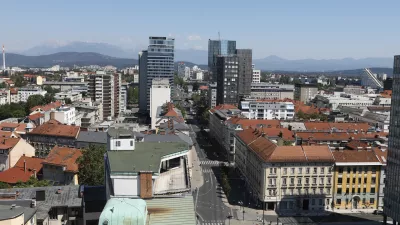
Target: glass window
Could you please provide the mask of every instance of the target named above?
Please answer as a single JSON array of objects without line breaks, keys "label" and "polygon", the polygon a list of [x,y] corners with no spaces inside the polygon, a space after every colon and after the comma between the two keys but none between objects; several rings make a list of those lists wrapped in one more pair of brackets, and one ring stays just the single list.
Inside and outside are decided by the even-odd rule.
[{"label": "glass window", "polygon": [[287,174],[287,168],[284,168],[283,171],[284,174]]},{"label": "glass window", "polygon": [[317,168],[315,166],[314,168],[313,171],[314,169],[314,174],[318,173],[317,172]]},{"label": "glass window", "polygon": [[324,174],[325,173],[324,168],[321,168],[320,171],[321,174]]},{"label": "glass window", "polygon": [[375,200],[374,198],[370,198],[370,204],[374,204]]},{"label": "glass window", "polygon": [[294,174],[295,172],[295,168],[291,168],[291,174]]},{"label": "glass window", "polygon": [[336,202],[336,204],[341,205],[341,199],[337,199]]},{"label": "glass window", "polygon": [[301,173],[302,175],[302,168],[300,168],[298,170],[300,175]]},{"label": "glass window", "polygon": [[121,145],[120,141],[116,141],[116,146],[118,147],[122,146]]},{"label": "glass window", "polygon": [[298,178],[298,184],[301,184],[302,182],[302,178]]}]

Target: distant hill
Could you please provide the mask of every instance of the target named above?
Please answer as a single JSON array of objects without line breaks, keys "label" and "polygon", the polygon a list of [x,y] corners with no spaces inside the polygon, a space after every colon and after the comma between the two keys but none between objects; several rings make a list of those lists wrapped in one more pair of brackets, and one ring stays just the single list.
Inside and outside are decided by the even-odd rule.
[{"label": "distant hill", "polygon": [[[295,71],[275,70],[263,70],[263,72],[274,73],[290,75],[316,75],[337,76],[358,76],[363,75],[365,74],[364,69],[359,68],[361,69],[347,70],[341,70],[333,71],[321,72],[309,71],[305,72]],[[393,74],[393,69],[391,68],[379,68],[371,67],[370,70],[374,73],[380,74],[383,73],[387,74],[390,78]]]},{"label": "distant hill", "polygon": [[111,65],[115,66],[119,68],[126,67],[130,67],[137,64],[139,62],[135,59],[111,57],[97,53],[89,52],[60,52],[54,54],[35,56],[28,56],[17,54],[10,53],[6,55],[7,61],[7,66],[32,67],[50,67],[55,65],[66,66],[70,67],[74,65],[84,66],[87,65],[98,65],[102,66]]},{"label": "distant hill", "polygon": [[269,56],[262,59],[253,59],[256,69],[267,70],[297,71],[305,72],[318,71],[328,72],[326,71],[352,70],[362,68],[380,67],[381,68],[392,68],[393,64],[393,58],[370,58],[356,59],[352,58],[334,59],[324,59],[322,60],[310,59],[290,60],[278,57],[279,56]]}]

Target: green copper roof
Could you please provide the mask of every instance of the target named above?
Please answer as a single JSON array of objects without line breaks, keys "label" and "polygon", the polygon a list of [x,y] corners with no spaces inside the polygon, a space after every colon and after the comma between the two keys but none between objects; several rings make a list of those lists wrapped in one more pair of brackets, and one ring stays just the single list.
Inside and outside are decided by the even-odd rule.
[{"label": "green copper roof", "polygon": [[136,173],[142,171],[150,171],[154,173],[159,173],[161,160],[163,157],[172,156],[172,155],[187,152],[189,147],[186,143],[178,142],[162,143],[144,142],[135,143],[135,150],[127,150],[109,151],[107,152],[110,169],[111,173]]},{"label": "green copper roof", "polygon": [[99,219],[99,225],[146,225],[147,214],[148,214],[145,200],[140,199],[118,198],[112,198],[107,201],[107,203],[102,212]]}]

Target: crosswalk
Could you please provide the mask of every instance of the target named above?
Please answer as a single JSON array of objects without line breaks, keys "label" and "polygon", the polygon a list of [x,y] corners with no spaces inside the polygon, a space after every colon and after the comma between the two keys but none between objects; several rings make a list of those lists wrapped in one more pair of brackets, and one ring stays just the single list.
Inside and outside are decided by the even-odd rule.
[{"label": "crosswalk", "polygon": [[225,223],[224,221],[220,221],[215,220],[211,221],[204,221],[199,224],[203,225],[224,225]]},{"label": "crosswalk", "polygon": [[214,171],[210,168],[201,168],[201,171],[204,173],[211,173]]},{"label": "crosswalk", "polygon": [[210,165],[221,166],[219,165],[229,166],[229,163],[228,162],[224,162],[215,160],[207,160],[205,161],[200,161],[200,165]]}]

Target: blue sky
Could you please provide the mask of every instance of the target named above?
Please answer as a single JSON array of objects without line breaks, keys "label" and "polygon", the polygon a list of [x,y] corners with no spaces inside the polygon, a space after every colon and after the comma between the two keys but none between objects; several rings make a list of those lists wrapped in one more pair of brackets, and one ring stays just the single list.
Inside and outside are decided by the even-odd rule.
[{"label": "blue sky", "polygon": [[120,46],[127,49],[138,49],[146,46],[148,36],[163,35],[176,37],[176,48],[193,48],[207,50],[207,39],[217,39],[219,30],[221,38],[236,40],[239,48],[253,48],[254,59],[274,55],[290,59],[311,58],[321,59],[351,57],[390,57],[400,53],[400,28],[400,0],[375,1],[371,0],[282,0],[275,1],[265,0],[209,0],[193,1],[173,0],[169,1],[153,0],[79,0],[57,1],[43,0],[31,1],[1,0],[0,9],[3,29],[0,33],[0,43],[4,43],[9,51],[21,51],[40,44],[56,44],[76,41],[103,42]]}]

